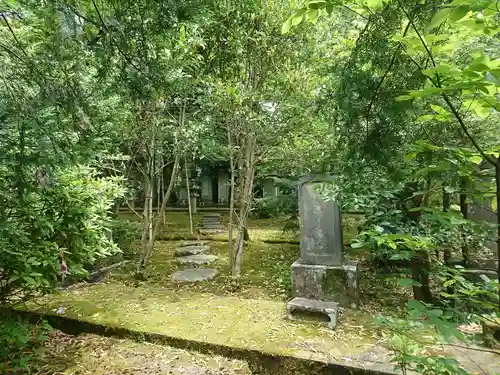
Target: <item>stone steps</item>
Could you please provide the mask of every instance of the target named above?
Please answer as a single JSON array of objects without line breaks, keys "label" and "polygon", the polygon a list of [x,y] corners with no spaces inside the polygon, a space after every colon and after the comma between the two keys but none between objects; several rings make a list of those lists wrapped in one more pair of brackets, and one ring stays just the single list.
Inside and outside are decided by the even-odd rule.
[{"label": "stone steps", "polygon": [[197,282],[211,279],[217,275],[217,270],[215,269],[203,268],[197,267],[206,264],[210,264],[219,258],[216,255],[206,254],[210,249],[208,245],[208,241],[188,241],[180,244],[180,247],[175,250],[176,259],[174,261],[179,264],[193,266],[189,268],[179,270],[170,275],[170,277],[173,281],[180,282]]},{"label": "stone steps", "polygon": [[225,227],[221,221],[221,215],[217,213],[211,213],[203,216],[201,223],[201,227],[198,229],[198,233],[202,235],[220,234],[225,232]]}]

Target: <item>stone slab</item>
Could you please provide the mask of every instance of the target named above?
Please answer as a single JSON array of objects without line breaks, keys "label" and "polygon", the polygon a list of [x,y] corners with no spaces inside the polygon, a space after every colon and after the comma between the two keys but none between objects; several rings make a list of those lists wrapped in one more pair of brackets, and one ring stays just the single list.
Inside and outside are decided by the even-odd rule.
[{"label": "stone slab", "polygon": [[196,265],[209,264],[215,261],[218,257],[214,255],[199,254],[197,255],[191,255],[183,257],[176,258],[176,262],[182,264],[192,264]]},{"label": "stone slab", "polygon": [[182,242],[180,243],[180,247],[197,246],[203,246],[208,244],[209,242],[210,241],[195,240],[193,241],[188,241]]},{"label": "stone slab", "polygon": [[201,227],[204,229],[218,229],[223,230],[225,227],[223,225],[219,224],[205,224]]},{"label": "stone slab", "polygon": [[317,190],[320,184],[331,181],[331,178],[327,177],[308,176],[302,178],[299,185],[300,240],[301,262],[305,264],[343,265],[343,238],[342,229],[341,210],[339,202],[331,200],[325,200]]},{"label": "stone slab", "polygon": [[217,275],[217,270],[213,269],[199,268],[191,268],[184,270],[178,271],[174,273],[170,276],[173,281],[182,282],[195,282],[200,281],[209,280]]},{"label": "stone slab", "polygon": [[225,232],[225,230],[219,229],[207,229],[201,228],[198,230],[200,235],[201,235],[220,234]]},{"label": "stone slab", "polygon": [[302,264],[300,260],[293,263],[291,267],[292,285],[292,296],[321,301],[334,301],[339,303],[341,307],[359,308],[359,283],[360,273],[359,262],[355,261],[349,261],[340,266],[333,266]]},{"label": "stone slab", "polygon": [[184,256],[201,254],[202,253],[209,250],[211,248],[208,246],[184,246],[186,247],[181,247],[175,250],[175,256]]},{"label": "stone slab", "polygon": [[204,219],[202,221],[203,224],[220,224],[221,222],[221,220],[217,219],[212,219],[208,220]]},{"label": "stone slab", "polygon": [[203,216],[204,218],[209,217],[216,217],[220,218],[221,216],[221,214],[219,213],[207,213]]},{"label": "stone slab", "polygon": [[327,302],[297,297],[287,303],[286,309],[288,318],[291,320],[295,320],[297,318],[292,314],[296,311],[299,311],[325,314],[329,319],[328,327],[334,330],[337,325],[338,319],[338,312],[339,304],[335,302]]}]

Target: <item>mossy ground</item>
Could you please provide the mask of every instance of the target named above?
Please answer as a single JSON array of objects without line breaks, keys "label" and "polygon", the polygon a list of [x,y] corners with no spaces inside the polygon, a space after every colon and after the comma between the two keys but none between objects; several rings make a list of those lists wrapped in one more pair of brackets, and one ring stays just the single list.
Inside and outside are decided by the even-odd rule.
[{"label": "mossy ground", "polygon": [[[179,241],[158,241],[151,258],[146,281],[138,281],[134,276],[135,268],[133,264],[114,270],[104,283],[63,291],[39,299],[30,309],[54,312],[60,307],[64,307],[65,315],[87,321],[148,332],[158,332],[185,339],[266,351],[273,353],[309,356],[313,354],[332,359],[361,353],[375,344],[378,337],[372,322],[372,312],[346,310],[342,317],[342,324],[337,330],[332,331],[317,323],[288,322],[285,315],[285,302],[290,292],[290,266],[299,256],[299,246],[292,244],[271,244],[262,242],[269,239],[294,239],[294,235],[283,235],[281,228],[286,218],[261,220],[251,219],[249,227],[251,240],[245,251],[241,277],[236,281],[230,277],[227,241],[210,241],[210,253],[219,257],[215,263],[207,267],[217,268],[219,272],[215,278],[209,281],[185,284],[173,282],[169,276],[178,269],[186,268],[174,262],[174,249],[179,246]],[[187,234],[187,214],[174,212],[169,214],[167,221],[168,234]]]},{"label": "mossy ground", "polygon": [[[151,260],[146,281],[138,281],[134,276],[135,268],[133,263],[113,271],[103,283],[62,291],[39,299],[29,305],[27,309],[53,313],[64,308],[64,315],[85,321],[150,333],[160,333],[173,337],[198,342],[277,354],[294,356],[359,365],[381,362],[386,370],[390,370],[389,353],[384,347],[384,335],[373,323],[373,317],[379,313],[394,315],[401,311],[407,299],[411,297],[411,288],[397,285],[397,275],[388,275],[372,270],[363,262],[361,277],[361,310],[346,309],[341,316],[337,329],[333,331],[318,323],[310,322],[290,322],[285,315],[285,302],[290,296],[290,266],[299,256],[299,246],[295,244],[262,242],[269,239],[292,240],[296,236],[282,233],[281,229],[286,218],[262,220],[253,219],[248,223],[251,240],[245,250],[241,277],[236,281],[230,277],[228,261],[228,248],[223,235],[210,243],[210,253],[219,257],[215,263],[207,267],[217,268],[218,274],[213,280],[186,284],[172,282],[169,276],[177,270],[185,267],[174,262],[174,251],[180,241],[157,241]],[[189,238],[187,213],[168,213],[166,228],[162,229],[164,237]],[[356,221],[351,219],[351,224],[344,227],[346,239],[355,231]],[[346,256],[363,260],[363,255],[348,252]],[[195,217],[195,223],[200,222],[203,212]],[[128,361],[124,366],[132,366]]]},{"label": "mossy ground", "polygon": [[[283,233],[283,227],[288,217],[282,217],[263,219],[252,216],[248,218],[247,227],[252,241],[297,241],[298,237],[295,233],[289,232]],[[165,221],[160,232],[159,237],[163,239],[176,238],[189,238],[195,236],[203,217],[208,211],[204,211],[193,214],[194,233],[190,233],[188,212],[183,211],[168,211],[165,216]],[[357,223],[361,220],[361,215],[344,215],[344,241],[347,242],[356,234]],[[127,213],[123,212],[118,216],[124,219],[134,221],[140,221],[139,217],[132,213]],[[222,224],[227,226],[228,220],[228,212],[220,212]],[[209,237],[216,240],[227,240],[227,233],[210,236]]]},{"label": "mossy ground", "polygon": [[371,321],[371,315],[358,311],[346,310],[342,316],[342,324],[337,330],[333,331],[320,324],[307,322],[291,322],[286,319],[284,302],[261,299],[246,299],[238,297],[220,296],[188,290],[181,291],[149,286],[135,288],[114,282],[101,283],[51,295],[38,300],[38,306],[30,305],[29,309],[52,313],[63,307],[65,316],[94,323],[151,333],[161,333],[168,336],[193,341],[245,349],[253,349],[276,354],[318,356],[322,359],[338,359],[362,353],[375,344],[377,335]]}]

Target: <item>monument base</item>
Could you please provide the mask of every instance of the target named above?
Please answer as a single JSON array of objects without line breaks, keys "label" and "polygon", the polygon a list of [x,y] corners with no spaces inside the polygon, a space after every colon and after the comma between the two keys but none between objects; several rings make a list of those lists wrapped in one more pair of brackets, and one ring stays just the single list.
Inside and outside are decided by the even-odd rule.
[{"label": "monument base", "polygon": [[347,261],[342,265],[335,266],[327,265],[314,265],[301,263],[299,259],[291,265],[292,289],[292,297],[299,297],[312,300],[325,301],[333,301],[338,302],[340,306],[354,308],[359,308],[359,286],[360,270],[358,261]]}]

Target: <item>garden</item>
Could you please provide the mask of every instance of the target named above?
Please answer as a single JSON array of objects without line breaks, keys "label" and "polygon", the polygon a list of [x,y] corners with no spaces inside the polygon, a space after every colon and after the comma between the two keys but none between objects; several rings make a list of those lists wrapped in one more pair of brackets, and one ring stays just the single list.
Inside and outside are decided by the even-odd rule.
[{"label": "garden", "polygon": [[8,0],[0,7],[0,155],[0,374],[231,374],[384,374],[463,375],[500,373],[500,212],[497,205],[500,198],[500,57],[498,4],[491,0],[377,0],[233,1],[191,0],[179,2],[92,0],[53,1]]}]

